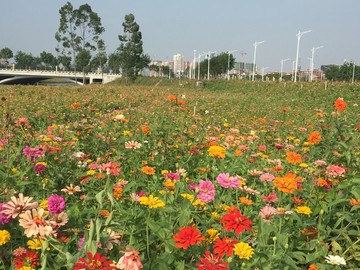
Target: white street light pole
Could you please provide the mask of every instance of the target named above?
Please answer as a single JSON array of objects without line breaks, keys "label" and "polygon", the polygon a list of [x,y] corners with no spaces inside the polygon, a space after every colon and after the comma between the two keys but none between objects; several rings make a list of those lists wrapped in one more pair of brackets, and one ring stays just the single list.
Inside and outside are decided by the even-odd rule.
[{"label": "white street light pole", "polygon": [[198,57],[198,82],[200,79],[200,73],[201,61],[201,57],[205,55],[204,52],[203,54],[199,54]]},{"label": "white street light pole", "polygon": [[195,79],[196,77],[196,50],[194,50],[193,65],[193,70],[191,78]]},{"label": "white street light pole", "polygon": [[355,77],[355,63],[356,62],[352,61],[353,67],[352,79],[352,83],[354,83]]},{"label": "white street light pole", "polygon": [[280,81],[282,81],[283,71],[283,66],[284,62],[288,61],[289,60],[291,59],[289,58],[285,59],[282,59],[281,62],[281,68],[280,77]]},{"label": "white street light pole", "polygon": [[252,77],[252,81],[254,81],[255,73],[256,56],[256,54],[257,46],[265,42],[266,41],[262,41],[260,42],[255,42],[254,45],[254,53],[253,66]]},{"label": "white street light pole", "polygon": [[318,46],[320,47],[315,47],[315,48],[313,47],[311,51],[312,53],[311,59],[310,74],[310,81],[313,81],[314,73],[314,57],[315,51],[317,51],[319,49],[323,48],[323,46]]},{"label": "white street light pole", "polygon": [[236,50],[231,50],[233,51],[228,51],[228,64],[227,77],[228,81],[230,78],[230,54],[233,54],[231,53],[238,51]]},{"label": "white street light pole", "polygon": [[311,32],[311,30],[307,30],[307,31],[300,32],[300,30],[297,35],[296,34],[298,40],[297,43],[296,61],[295,70],[294,78],[294,82],[298,81],[297,80],[298,64],[299,50],[300,40],[302,36],[303,35],[307,33]]},{"label": "white street light pole", "polygon": [[210,60],[213,54],[217,53],[215,52],[210,52],[210,50],[207,54],[208,63],[208,67],[207,80],[211,79],[210,78]]}]

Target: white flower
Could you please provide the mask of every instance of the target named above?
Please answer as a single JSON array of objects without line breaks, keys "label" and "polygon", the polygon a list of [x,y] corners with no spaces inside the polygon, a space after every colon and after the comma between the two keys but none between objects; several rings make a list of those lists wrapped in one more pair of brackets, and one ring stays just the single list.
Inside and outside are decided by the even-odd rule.
[{"label": "white flower", "polygon": [[325,257],[327,263],[331,264],[332,265],[346,265],[346,262],[344,258],[337,255],[329,255]]}]

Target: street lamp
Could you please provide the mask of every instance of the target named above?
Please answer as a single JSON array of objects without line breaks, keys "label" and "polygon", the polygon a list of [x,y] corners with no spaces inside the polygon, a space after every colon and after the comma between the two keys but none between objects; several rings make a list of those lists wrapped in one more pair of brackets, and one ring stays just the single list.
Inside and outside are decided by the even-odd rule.
[{"label": "street lamp", "polygon": [[314,65],[314,55],[315,51],[317,51],[319,49],[323,48],[323,46],[318,46],[320,47],[315,47],[314,49],[314,46],[311,50],[312,54],[311,59],[310,74],[310,81],[313,81]]},{"label": "street lamp", "polygon": [[280,81],[282,81],[283,70],[283,66],[284,62],[288,61],[289,60],[291,59],[289,58],[285,59],[282,59],[281,62],[281,68],[280,77]]},{"label": "street lamp", "polygon": [[194,50],[193,65],[192,63],[193,69],[192,76],[189,76],[194,79],[196,78],[196,73],[195,75],[196,69],[196,50]]},{"label": "street lamp", "polygon": [[205,55],[205,53],[201,54],[199,54],[198,57],[198,82],[200,79],[200,73],[201,61],[200,63],[201,57]]},{"label": "street lamp", "polygon": [[255,70],[256,58],[256,54],[257,46],[265,42],[266,41],[262,41],[260,42],[255,42],[254,45],[254,55],[253,64],[252,79],[254,82]]},{"label": "street lamp", "polygon": [[228,81],[230,78],[230,54],[233,54],[231,53],[238,51],[236,50],[231,50],[233,51],[228,51],[228,64],[227,77]]},{"label": "street lamp", "polygon": [[296,61],[294,78],[294,82],[298,81],[297,80],[298,63],[299,51],[300,40],[302,36],[303,35],[307,33],[311,32],[311,30],[307,30],[307,31],[300,32],[300,30],[297,35],[296,34],[298,40],[297,43],[297,44]]},{"label": "street lamp", "polygon": [[353,67],[352,79],[352,83],[354,83],[355,77],[355,63],[356,62],[352,61]]},{"label": "street lamp", "polygon": [[242,51],[240,52],[239,67],[239,78],[241,75],[241,57],[243,60],[243,72],[245,72],[245,57],[247,54],[247,53]]}]

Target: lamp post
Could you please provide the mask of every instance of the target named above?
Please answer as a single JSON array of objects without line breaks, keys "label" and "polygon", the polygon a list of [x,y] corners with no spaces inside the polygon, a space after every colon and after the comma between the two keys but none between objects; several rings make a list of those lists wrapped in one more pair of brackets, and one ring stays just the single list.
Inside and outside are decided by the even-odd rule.
[{"label": "lamp post", "polygon": [[240,52],[239,68],[239,78],[241,75],[241,59],[243,59],[243,65],[244,63],[243,68],[243,72],[245,72],[245,57],[247,54],[248,53],[241,51],[243,52]]},{"label": "lamp post", "polygon": [[199,54],[198,57],[198,78],[197,78],[199,82],[200,78],[200,72],[201,62],[200,61],[202,56],[206,55],[203,53],[204,54]]},{"label": "lamp post", "polygon": [[266,41],[263,41],[259,42],[255,42],[254,45],[254,55],[253,64],[252,77],[252,81],[254,81],[255,71],[256,58],[256,54],[257,46],[265,42]]},{"label": "lamp post", "polygon": [[193,51],[194,53],[192,66],[193,70],[191,78],[195,79],[196,77],[196,73],[195,75],[196,71],[196,50]]},{"label": "lamp post", "polygon": [[314,65],[314,57],[315,51],[317,51],[319,49],[323,48],[323,46],[318,46],[320,47],[315,47],[314,49],[314,46],[311,50],[312,54],[311,59],[310,74],[310,81],[313,81]]},{"label": "lamp post", "polygon": [[280,77],[280,81],[282,81],[283,71],[283,66],[284,62],[288,61],[289,60],[291,59],[289,58],[285,59],[282,59],[281,62],[281,68]]},{"label": "lamp post", "polygon": [[230,78],[230,54],[233,54],[231,53],[238,51],[236,50],[231,50],[233,51],[228,51],[228,64],[227,77],[228,81]]},{"label": "lamp post", "polygon": [[300,40],[302,36],[303,35],[307,33],[311,32],[311,30],[307,30],[307,31],[300,32],[300,30],[297,35],[296,34],[298,40],[297,43],[297,44],[296,61],[294,75],[294,82],[298,81],[297,80],[298,63],[299,51]]},{"label": "lamp post", "polygon": [[354,83],[355,77],[355,63],[356,62],[352,61],[353,66],[352,79],[352,83]]}]

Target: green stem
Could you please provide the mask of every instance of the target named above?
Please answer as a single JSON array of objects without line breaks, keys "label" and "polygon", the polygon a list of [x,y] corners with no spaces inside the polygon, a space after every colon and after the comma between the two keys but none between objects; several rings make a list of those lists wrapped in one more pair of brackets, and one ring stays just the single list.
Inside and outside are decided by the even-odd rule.
[{"label": "green stem", "polygon": [[150,251],[149,236],[149,227],[148,223],[149,224],[150,215],[150,211],[148,208],[148,215],[146,223],[146,248],[149,261],[151,261]]}]

